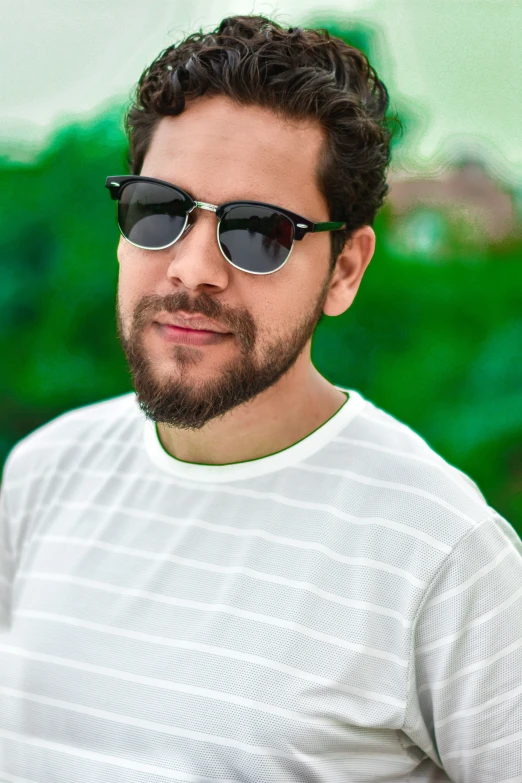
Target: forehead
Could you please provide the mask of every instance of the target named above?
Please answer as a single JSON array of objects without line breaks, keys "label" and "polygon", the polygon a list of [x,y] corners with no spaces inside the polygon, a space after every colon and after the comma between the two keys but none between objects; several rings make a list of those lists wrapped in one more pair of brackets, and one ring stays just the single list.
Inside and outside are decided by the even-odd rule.
[{"label": "forehead", "polygon": [[327,205],[317,186],[317,168],[321,151],[325,140],[325,133],[318,123],[283,119],[265,107],[239,105],[224,96],[204,97],[188,103],[186,109],[177,117],[163,117],[156,126],[140,174],[173,182],[186,190],[199,200],[217,204],[236,199],[245,199],[272,202],[304,214],[321,211],[322,215]]}]

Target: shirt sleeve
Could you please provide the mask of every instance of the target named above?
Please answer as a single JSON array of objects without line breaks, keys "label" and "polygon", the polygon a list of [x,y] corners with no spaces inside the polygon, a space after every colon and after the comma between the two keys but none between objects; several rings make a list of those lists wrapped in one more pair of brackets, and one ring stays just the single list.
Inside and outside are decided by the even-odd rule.
[{"label": "shirt sleeve", "polygon": [[417,613],[413,629],[406,716],[402,731],[440,767],[454,783],[522,783],[522,541],[513,527],[494,511],[484,521],[464,535],[444,561],[430,584]]}]

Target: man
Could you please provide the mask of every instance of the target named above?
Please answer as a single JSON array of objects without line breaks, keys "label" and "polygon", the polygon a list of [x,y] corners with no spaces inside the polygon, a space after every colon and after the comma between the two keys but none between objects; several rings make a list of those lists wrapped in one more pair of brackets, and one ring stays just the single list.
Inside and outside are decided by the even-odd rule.
[{"label": "man", "polygon": [[356,392],[331,385],[310,363],[311,340],[318,320],[349,309],[375,249],[372,221],[386,193],[385,170],[389,160],[386,89],[361,53],[322,32],[282,28],[262,16],[226,18],[211,35],[196,34],[163,52],[142,76],[128,118],[130,176],[107,177],[120,228],[117,324],[136,392],[67,412],[16,443],[5,466],[1,500],[0,781],[60,782],[256,781],[456,781],[469,783],[522,782],[522,543],[512,526],[489,506],[474,482],[437,455],[420,436]]}]

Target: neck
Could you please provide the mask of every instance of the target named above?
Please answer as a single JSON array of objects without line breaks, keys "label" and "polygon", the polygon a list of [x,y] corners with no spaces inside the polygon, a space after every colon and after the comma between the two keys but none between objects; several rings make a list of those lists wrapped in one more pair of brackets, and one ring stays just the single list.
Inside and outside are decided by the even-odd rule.
[{"label": "neck", "polygon": [[158,422],[157,427],[161,442],[166,451],[176,458],[187,462],[222,465],[237,462],[243,462],[267,456],[289,447],[317,429],[336,413],[347,399],[347,395],[334,387],[310,364],[304,377],[299,377],[296,366],[272,387],[248,402],[239,406],[218,420],[211,421],[200,430],[179,430]]}]

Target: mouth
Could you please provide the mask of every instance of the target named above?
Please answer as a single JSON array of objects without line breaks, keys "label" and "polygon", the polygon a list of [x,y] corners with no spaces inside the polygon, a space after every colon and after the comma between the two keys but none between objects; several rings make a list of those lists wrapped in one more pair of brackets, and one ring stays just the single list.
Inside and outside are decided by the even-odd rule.
[{"label": "mouth", "polygon": [[172,342],[190,345],[208,345],[221,343],[233,336],[231,333],[225,333],[202,329],[192,329],[169,324],[162,324],[154,321],[154,327],[158,330],[161,337],[168,342]]},{"label": "mouth", "polygon": [[224,329],[220,324],[215,323],[210,319],[208,319],[203,316],[195,314],[189,314],[181,311],[172,315],[164,313],[159,314],[155,322],[162,325],[166,325],[183,329],[187,331],[208,331],[220,334],[229,334],[228,330]]}]

